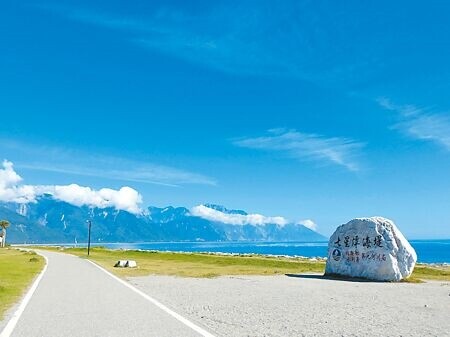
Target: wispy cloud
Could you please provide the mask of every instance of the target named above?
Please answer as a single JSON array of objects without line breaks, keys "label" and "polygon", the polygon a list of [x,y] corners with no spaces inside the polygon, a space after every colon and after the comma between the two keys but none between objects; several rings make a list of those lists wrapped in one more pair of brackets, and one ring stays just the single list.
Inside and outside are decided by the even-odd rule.
[{"label": "wispy cloud", "polygon": [[414,105],[397,105],[387,98],[379,98],[378,103],[385,109],[396,112],[401,121],[394,125],[395,129],[399,130],[408,136],[415,139],[430,141],[442,146],[446,149],[450,151],[450,113],[438,113],[432,112],[425,108],[421,108]]},{"label": "wispy cloud", "polygon": [[68,149],[51,146],[40,146],[16,141],[6,140],[1,140],[0,149],[4,152],[14,153],[17,168],[35,170],[69,174],[75,175],[97,177],[120,181],[136,182],[176,187],[187,184],[216,185],[216,180],[210,177],[181,169],[157,164],[147,161],[142,161],[113,156]]},{"label": "wispy cloud", "polygon": [[[336,45],[346,42],[348,20],[339,25],[333,21],[341,16],[333,16],[333,20],[327,20],[328,13],[306,2],[282,3],[262,2],[257,4],[243,1],[238,3],[211,4],[194,13],[181,5],[176,7],[165,4],[138,16],[124,16],[123,14],[85,8],[54,6],[41,6],[41,8],[55,12],[69,19],[121,32],[121,37],[144,48],[169,55],[186,61],[226,72],[248,75],[273,75],[323,81],[341,79],[356,73],[360,76],[363,69],[368,69],[367,64],[361,61],[371,57],[352,57],[353,53],[343,57],[341,48]],[[369,47],[360,49],[370,55]],[[324,19],[328,25],[317,24]],[[333,59],[326,55],[334,55]]]},{"label": "wispy cloud", "polygon": [[[255,20],[259,21],[263,19],[255,8],[255,14],[244,19],[238,17],[244,15],[241,8],[234,8],[233,15],[227,10],[223,8],[210,11],[206,16],[196,16],[176,9],[165,7],[148,14],[144,19],[140,19],[86,9],[64,7],[58,6],[42,6],[45,10],[50,10],[73,20],[127,33],[129,41],[143,48],[159,52],[194,63],[228,72],[249,74],[262,73],[285,73],[294,71],[295,65],[284,58],[275,58],[270,52],[261,50],[265,47],[254,40],[255,34],[260,34],[258,24]],[[223,25],[221,30],[216,26],[219,22]]]},{"label": "wispy cloud", "polygon": [[360,170],[360,166],[355,160],[364,144],[347,138],[333,137],[329,138],[321,135],[305,133],[294,130],[278,129],[273,129],[268,131],[268,135],[260,137],[250,138],[243,138],[232,141],[236,146],[253,149],[279,152],[293,158],[301,160],[312,160],[340,165],[351,171],[356,171]]}]

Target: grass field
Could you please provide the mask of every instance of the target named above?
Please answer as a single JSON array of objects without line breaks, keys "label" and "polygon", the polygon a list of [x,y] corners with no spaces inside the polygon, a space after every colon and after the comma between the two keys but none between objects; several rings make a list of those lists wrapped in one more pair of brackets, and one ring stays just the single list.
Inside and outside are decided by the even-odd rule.
[{"label": "grass field", "polygon": [[[251,256],[235,256],[189,253],[150,252],[117,250],[111,250],[98,247],[91,249],[90,259],[98,263],[110,271],[121,277],[151,275],[149,274],[172,275],[186,277],[214,277],[226,275],[270,275],[304,273],[324,273],[325,261],[314,261],[306,259],[267,257],[257,255]],[[424,265],[417,265],[412,276],[406,281],[413,283],[428,279],[450,281],[450,268],[441,268]],[[113,268],[116,260],[128,260],[136,260],[139,267],[135,269],[127,268]],[[86,249],[76,248],[67,248],[63,251],[86,258]],[[54,250],[59,248],[48,248]]]},{"label": "grass field", "polygon": [[415,268],[412,275],[411,276],[411,280],[413,281],[417,279],[440,280],[446,281],[450,281],[450,267],[437,267],[420,264],[418,264]]},{"label": "grass field", "polygon": [[40,256],[33,252],[28,252],[20,251],[16,249],[2,248],[0,251],[0,320],[3,318],[5,311],[19,299],[35,277],[42,269],[45,263],[44,259]]},{"label": "grass field", "polygon": [[[323,272],[323,263],[297,259],[287,259],[252,256],[243,257],[239,256],[227,256],[203,254],[176,253],[111,250],[100,248],[91,249],[90,259],[98,263],[107,269],[122,277],[129,276],[139,276],[153,274],[182,276],[183,277],[215,277],[225,275],[267,275],[291,273]],[[139,268],[114,268],[115,261],[125,259],[136,260]],[[65,252],[83,257],[86,257],[86,249],[78,249],[73,248],[64,250]]]}]

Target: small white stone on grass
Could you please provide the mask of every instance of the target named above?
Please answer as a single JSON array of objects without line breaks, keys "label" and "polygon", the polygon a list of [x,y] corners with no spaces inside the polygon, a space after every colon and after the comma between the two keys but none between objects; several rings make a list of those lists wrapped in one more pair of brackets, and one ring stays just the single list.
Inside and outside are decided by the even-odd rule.
[{"label": "small white stone on grass", "polygon": [[136,268],[137,266],[137,265],[136,261],[132,260],[118,260],[114,266],[114,267],[129,268]]},{"label": "small white stone on grass", "polygon": [[128,260],[121,260],[117,261],[114,267],[120,267],[122,268],[126,267],[127,261]]},{"label": "small white stone on grass", "polygon": [[126,264],[126,267],[131,268],[136,268],[137,266],[137,265],[136,261],[132,260],[128,260]]}]

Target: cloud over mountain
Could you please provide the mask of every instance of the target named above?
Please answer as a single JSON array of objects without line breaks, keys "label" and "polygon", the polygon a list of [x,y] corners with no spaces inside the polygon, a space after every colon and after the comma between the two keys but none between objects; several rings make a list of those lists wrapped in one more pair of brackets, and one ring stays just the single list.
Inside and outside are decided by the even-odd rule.
[{"label": "cloud over mountain", "polygon": [[310,219],[305,219],[307,220],[303,220],[299,221],[299,225],[300,224],[312,230],[317,231],[317,225],[314,221]]},{"label": "cloud over mountain", "polygon": [[200,205],[193,207],[190,211],[191,215],[203,218],[207,220],[212,221],[219,222],[232,225],[248,225],[248,224],[256,226],[261,225],[272,224],[276,224],[280,226],[285,226],[288,222],[285,218],[278,216],[273,217],[269,217],[259,214],[243,214],[227,213],[208,207],[204,205]]},{"label": "cloud over mountain", "polygon": [[37,197],[46,194],[52,195],[54,199],[61,200],[76,206],[80,206],[84,205],[101,208],[110,207],[114,207],[119,210],[124,210],[135,214],[141,212],[140,204],[142,203],[142,196],[135,190],[129,187],[125,186],[117,190],[106,188],[98,190],[76,184],[64,185],[29,185],[21,184],[23,178],[15,172],[12,162],[4,160],[2,164],[3,168],[0,171],[0,201],[23,203],[35,202]]}]

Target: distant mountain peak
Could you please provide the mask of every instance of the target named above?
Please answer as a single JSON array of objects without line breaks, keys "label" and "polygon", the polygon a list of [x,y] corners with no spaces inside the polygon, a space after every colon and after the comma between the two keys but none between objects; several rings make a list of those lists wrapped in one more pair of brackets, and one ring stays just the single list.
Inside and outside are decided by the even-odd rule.
[{"label": "distant mountain peak", "polygon": [[231,214],[248,215],[248,213],[242,210],[237,210],[229,209],[224,206],[215,204],[207,203],[202,205],[208,208],[213,209],[226,214]]},{"label": "distant mountain peak", "polygon": [[[87,227],[86,220],[92,220],[92,242],[124,242],[161,241],[193,241],[197,240],[212,241],[317,241],[324,240],[324,237],[302,225],[286,224],[281,226],[276,223],[279,219],[250,214],[240,210],[230,210],[223,206],[214,204],[205,204],[197,207],[205,213],[196,214],[184,207],[150,207],[141,214],[136,214],[110,207],[103,208],[84,206],[78,206],[47,196],[41,196],[31,203],[0,202],[0,218],[8,219],[11,223],[8,233],[10,242],[23,243],[57,243],[83,241],[87,239]],[[212,212],[213,219],[204,215]],[[263,221],[263,225],[258,224]]]}]

